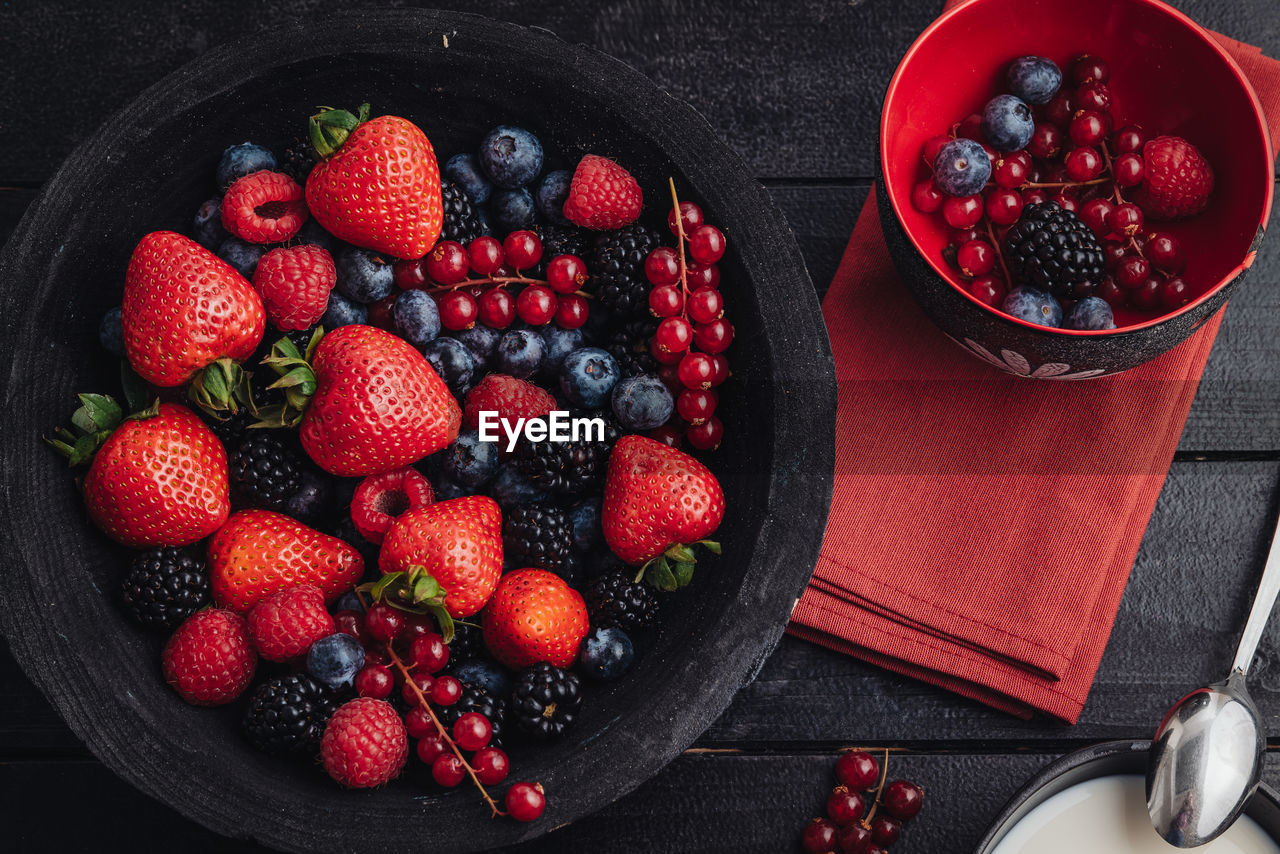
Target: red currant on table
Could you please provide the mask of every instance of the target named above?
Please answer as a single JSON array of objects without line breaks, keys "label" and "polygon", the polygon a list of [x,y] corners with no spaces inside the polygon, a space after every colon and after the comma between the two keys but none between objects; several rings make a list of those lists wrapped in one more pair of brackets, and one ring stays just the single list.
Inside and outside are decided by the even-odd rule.
[{"label": "red currant on table", "polygon": [[497,239],[490,236],[482,236],[473,240],[468,247],[469,260],[471,269],[480,275],[485,276],[495,274],[504,264],[504,257],[503,246]]},{"label": "red currant on table", "polygon": [[942,208],[944,220],[952,227],[960,229],[973,227],[981,220],[983,209],[981,196],[974,195],[965,197],[948,197],[944,202]]},{"label": "red currant on table", "polygon": [[872,837],[870,829],[858,823],[854,823],[841,828],[838,834],[837,840],[841,854],[867,854],[872,843]]},{"label": "red currant on table", "polygon": [[461,783],[466,775],[462,762],[457,756],[451,753],[447,753],[436,757],[432,764],[432,775],[434,780],[443,787],[454,787]]},{"label": "red currant on table", "polygon": [[702,423],[690,426],[685,433],[685,437],[694,448],[701,450],[714,450],[719,447],[724,435],[724,428],[720,419],[713,415]]},{"label": "red currant on table", "polygon": [[[1027,146],[1027,152],[1033,156],[1045,160],[1056,158],[1061,151],[1063,144],[1063,134],[1061,129],[1055,124],[1048,122],[1041,122],[1036,124],[1031,138]],[[1006,187],[1006,185],[997,178],[997,182]]]},{"label": "red currant on table", "polygon": [[713,354],[713,361],[715,364],[716,372],[712,382],[713,387],[719,386],[730,377],[730,372],[728,358],[721,354]]},{"label": "red currant on table", "polygon": [[962,274],[970,278],[985,275],[991,272],[995,264],[995,249],[988,243],[981,240],[973,240],[961,246],[957,252],[957,262]]},{"label": "red currant on table", "polygon": [[1062,208],[1073,212],[1077,210],[1078,205],[1076,201],[1072,196],[1068,195],[1065,189],[1054,197],[1054,201]]},{"label": "red currant on table", "polygon": [[726,247],[726,241],[722,232],[714,226],[705,224],[694,229],[692,233],[687,235],[689,253],[695,263],[702,265],[712,264],[718,262],[724,254]]},{"label": "red currant on table", "polygon": [[476,299],[469,293],[463,290],[455,290],[447,293],[440,299],[439,310],[441,323],[446,329],[457,331],[468,329],[474,325],[478,314],[478,305]]},{"label": "red currant on table", "polygon": [[987,275],[975,278],[968,286],[968,291],[970,295],[987,305],[993,307],[1000,307],[1006,295],[1006,291],[1002,281],[995,277]]},{"label": "red currant on table", "polygon": [[733,326],[723,317],[709,323],[696,325],[693,330],[693,342],[702,351],[709,354],[720,354],[731,345],[734,335]]},{"label": "red currant on table", "polygon": [[720,281],[720,272],[717,264],[703,266],[688,266],[685,271],[689,289],[697,289],[705,287],[714,289],[718,288]]},{"label": "red currant on table", "polygon": [[986,240],[985,234],[974,227],[958,229],[952,232],[951,241],[951,245],[958,248],[973,240]]},{"label": "red currant on table", "polygon": [[902,825],[897,819],[887,816],[877,816],[871,820],[870,827],[872,843],[885,849],[897,842],[900,838]]},{"label": "red currant on table", "polygon": [[1103,59],[1087,54],[1083,54],[1074,60],[1071,69],[1071,80],[1075,85],[1080,86],[1092,83],[1105,83],[1109,81],[1110,75],[1109,65]]},{"label": "red currant on table", "polygon": [[1127,257],[1128,253],[1127,247],[1121,242],[1114,240],[1104,240],[1102,244],[1104,259],[1104,263],[1107,270],[1113,270]]},{"label": "red currant on table", "polygon": [[561,295],[557,301],[557,308],[553,319],[557,325],[564,329],[576,329],[585,325],[589,315],[589,307],[586,299],[576,294]]},{"label": "red currant on table", "polygon": [[433,703],[440,706],[451,706],[460,699],[462,690],[460,681],[452,676],[445,675],[435,678],[431,691],[430,698]]},{"label": "red currant on table", "polygon": [[1099,237],[1106,235],[1110,230],[1107,219],[1114,207],[1110,200],[1103,198],[1095,198],[1085,202],[1079,207],[1078,214],[1081,220]]},{"label": "red currant on table", "polygon": [[992,171],[992,177],[997,186],[1008,189],[1018,188],[1025,182],[1032,166],[1031,156],[1025,150],[1002,155],[996,162]]},{"label": "red currant on table", "polygon": [[1164,308],[1172,311],[1182,307],[1190,301],[1191,297],[1190,286],[1183,278],[1176,276],[1164,281],[1160,291],[1160,301]]},{"label": "red currant on table", "polygon": [[1141,152],[1145,143],[1145,137],[1140,126],[1131,124],[1123,127],[1116,131],[1112,137],[1111,148],[1114,154],[1120,155],[1132,153],[1137,154]]},{"label": "red currant on table", "polygon": [[[418,701],[415,696],[411,702],[413,706],[405,715],[404,720],[407,733],[411,738],[424,740],[432,736],[439,738],[435,724],[427,710],[418,705]],[[423,757],[424,761],[429,762],[435,758],[436,753],[429,758]],[[442,741],[441,746],[441,753],[444,746]]]},{"label": "red currant on table", "polygon": [[1094,290],[1094,295],[1105,300],[1110,304],[1114,306],[1121,304],[1124,300],[1125,295],[1123,290],[1118,286],[1112,276],[1106,275]]},{"label": "red currant on table", "polygon": [[1074,143],[1078,146],[1094,146],[1103,140],[1107,131],[1104,115],[1095,110],[1083,110],[1075,115],[1069,127],[1069,135]]},{"label": "red currant on table", "polygon": [[1142,229],[1144,222],[1143,213],[1137,205],[1132,203],[1126,203],[1115,207],[1107,217],[1107,223],[1113,232],[1124,237],[1132,237]]},{"label": "red currant on table", "polygon": [[517,821],[528,822],[534,821],[542,815],[545,809],[545,794],[541,784],[521,782],[513,785],[507,792],[505,798],[506,812]]},{"label": "red currant on table", "polygon": [[1127,256],[1116,268],[1114,273],[1116,281],[1120,286],[1128,288],[1136,288],[1142,285],[1150,274],[1150,264],[1145,258],[1138,256]]},{"label": "red currant on table", "polygon": [[[944,195],[931,178],[917,183],[912,189],[912,204],[919,211],[923,213],[934,213],[941,209],[944,199]],[[652,276],[649,281],[653,281]]]},{"label": "red currant on table", "polygon": [[364,614],[354,610],[341,610],[334,615],[335,631],[348,634],[360,642],[362,646],[367,646],[370,639],[364,627]]},{"label": "red currant on table", "polygon": [[434,677],[428,674],[416,674],[402,686],[401,695],[406,704],[413,706],[419,703],[418,693],[430,699],[434,683]]},{"label": "red currant on table", "polygon": [[[679,203],[681,225],[685,234],[689,234],[693,230],[704,223],[703,210],[696,204],[688,201]],[[668,218],[668,225],[672,234],[678,234],[676,212],[674,208],[669,211]]]},{"label": "red currant on table", "polygon": [[1150,235],[1145,246],[1145,253],[1148,258],[1157,268],[1174,275],[1180,274],[1186,267],[1186,256],[1179,241],[1168,233],[1158,232]]},{"label": "red currant on table", "polygon": [[826,819],[815,818],[805,827],[801,839],[803,849],[811,854],[826,854],[834,849],[836,842],[838,830],[834,823]]},{"label": "red currant on table", "polygon": [[496,785],[504,781],[509,772],[509,759],[506,753],[500,748],[489,746],[477,751],[473,757],[471,764],[481,784],[486,785]]},{"label": "red currant on table", "polygon": [[835,768],[835,774],[840,783],[852,791],[863,792],[874,786],[878,779],[880,771],[878,762],[869,754],[863,751],[855,751],[841,755],[837,761]]},{"label": "red currant on table", "polygon": [[368,609],[365,618],[365,628],[370,637],[377,641],[388,643],[394,641],[404,627],[404,618],[401,612],[382,602],[373,603]]},{"label": "red currant on table", "polygon": [[923,791],[916,784],[903,780],[897,780],[888,784],[882,794],[881,798],[884,809],[889,815],[901,821],[907,821],[919,813],[923,803]]},{"label": "red currant on table", "polygon": [[1088,110],[1093,110],[1104,113],[1110,109],[1112,101],[1110,88],[1103,82],[1094,82],[1080,86],[1073,95],[1073,103],[1077,109]]},{"label": "red currant on table", "polygon": [[1074,108],[1071,102],[1069,93],[1061,89],[1044,107],[1044,116],[1047,120],[1061,129],[1065,130],[1069,125],[1075,112]]},{"label": "red currant on table", "polygon": [[649,292],[648,303],[650,311],[654,316],[659,318],[672,317],[680,314],[684,308],[684,298],[680,289],[674,285],[667,284],[655,287]]},{"label": "red currant on table", "polygon": [[[419,739],[416,746],[416,752],[419,758],[424,764],[431,765],[440,757],[450,752],[444,740],[437,734],[423,736]],[[434,733],[434,724],[431,729]]]},{"label": "red currant on table", "polygon": [[1023,197],[1024,205],[1041,204],[1049,200],[1049,195],[1046,190],[1039,188],[1034,188],[1024,192]]},{"label": "red currant on table", "polygon": [[674,284],[679,281],[679,258],[675,248],[660,246],[649,253],[645,261],[645,269],[646,277],[651,284],[657,286]]},{"label": "red currant on table", "polygon": [[1017,221],[1020,216],[1024,206],[1022,195],[1015,189],[994,188],[986,195],[985,209],[988,217],[997,225],[1011,225]]},{"label": "red currant on table", "polygon": [[416,259],[414,260],[399,260],[393,266],[393,280],[397,287],[403,290],[421,289],[425,287],[429,280],[426,270],[424,259]]},{"label": "red currant on table", "polygon": [[453,726],[452,731],[453,738],[458,747],[466,751],[477,751],[487,746],[492,736],[492,728],[488,719],[482,714],[475,712],[467,712],[459,717]]},{"label": "red currant on table", "polygon": [[939,134],[932,137],[925,141],[923,148],[923,157],[926,163],[932,168],[943,146],[951,141],[951,137],[943,134]]},{"label": "red currant on table", "polygon": [[367,665],[357,673],[354,683],[357,694],[362,697],[368,697],[376,699],[384,699],[389,696],[394,686],[394,678],[389,668],[383,665]]},{"label": "red currant on table", "polygon": [[443,669],[449,660],[450,651],[441,635],[433,632],[414,639],[410,647],[409,657],[418,673],[436,673]]},{"label": "red currant on table", "polygon": [[716,394],[711,390],[692,389],[685,388],[679,392],[676,398],[676,409],[679,417],[693,425],[700,424],[707,420],[714,412],[717,402]]},{"label": "red currant on table", "polygon": [[723,316],[724,304],[722,295],[716,289],[703,287],[693,291],[688,300],[688,310],[690,319],[696,323],[709,323],[719,319]]},{"label": "red currant on table", "polygon": [[573,255],[559,255],[552,259],[547,266],[547,282],[551,289],[559,293],[571,293],[582,288],[588,278],[586,265],[581,259]]},{"label": "red currant on table", "polygon": [[391,330],[394,325],[392,311],[397,295],[393,294],[368,306],[368,321],[370,325],[386,330]]},{"label": "red currant on table", "polygon": [[540,285],[529,285],[522,290],[516,300],[516,312],[520,319],[533,326],[545,325],[552,319],[557,309],[557,303],[554,292],[550,288]]},{"label": "red currant on table", "polygon": [[1087,145],[1081,145],[1068,153],[1064,162],[1067,175],[1072,181],[1082,182],[1091,180],[1099,176],[1104,168],[1104,162],[1097,150]]},{"label": "red currant on table", "polygon": [[842,827],[858,821],[862,818],[865,808],[865,803],[861,794],[849,791],[847,787],[837,786],[828,797],[826,804],[827,813],[831,820]]},{"label": "red currant on table", "polygon": [[682,317],[668,317],[660,322],[654,334],[654,342],[658,350],[669,354],[682,353],[688,350],[694,336],[694,332],[688,321]]},{"label": "red currant on table", "polygon": [[711,388],[711,382],[715,374],[715,367],[711,357],[704,353],[690,352],[684,355],[678,365],[678,376],[682,384],[689,389],[707,390]]},{"label": "red currant on table", "polygon": [[1134,307],[1144,310],[1154,310],[1159,306],[1164,282],[1160,277],[1153,275],[1148,277],[1137,286],[1129,290],[1128,296],[1130,302]]},{"label": "red currant on table", "polygon": [[528,230],[521,230],[509,233],[503,242],[502,247],[505,262],[516,270],[524,270],[534,267],[541,258],[543,249],[541,241],[537,234]]},{"label": "red currant on table", "polygon": [[452,285],[465,279],[469,268],[469,259],[467,251],[456,241],[439,241],[424,259],[425,272],[434,281],[443,285]]},{"label": "red currant on table", "polygon": [[516,315],[515,306],[515,301],[505,288],[498,287],[487,291],[478,298],[478,320],[485,325],[494,329],[503,329],[514,321]]},{"label": "red currant on table", "polygon": [[1114,179],[1120,187],[1127,188],[1138,185],[1143,179],[1145,172],[1144,161],[1138,154],[1127,153],[1117,156],[1112,163],[1112,171]]}]

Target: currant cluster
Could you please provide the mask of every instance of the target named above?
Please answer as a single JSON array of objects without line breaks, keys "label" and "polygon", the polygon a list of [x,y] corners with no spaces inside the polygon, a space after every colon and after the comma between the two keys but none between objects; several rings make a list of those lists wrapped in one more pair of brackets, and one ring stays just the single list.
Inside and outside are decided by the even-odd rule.
[{"label": "currant cluster", "polygon": [[467,245],[451,240],[441,240],[423,259],[397,262],[394,267],[395,281],[401,290],[425,290],[437,300],[441,326],[450,331],[462,331],[479,323],[496,330],[504,329],[518,319],[532,326],[542,326],[552,322],[564,329],[578,329],[588,321],[589,305],[582,287],[588,279],[586,263],[577,255],[559,254],[546,263],[545,279],[528,275],[543,259],[543,242],[533,230],[512,231],[502,242],[489,235],[475,237]]},{"label": "currant cluster", "polygon": [[706,223],[702,209],[692,202],[679,202],[672,187],[673,206],[668,216],[668,226],[677,240],[677,247],[660,246],[650,252],[644,263],[645,275],[652,287],[648,296],[649,311],[659,321],[649,344],[650,353],[660,366],[658,374],[676,398],[676,417],[650,434],[655,438],[677,447],[682,435],[693,447],[704,450],[717,448],[725,432],[721,420],[714,414],[718,403],[716,388],[729,377],[729,364],[724,352],[733,341],[734,329],[724,315],[724,300],[719,290],[720,272],[717,264],[726,251],[726,237],[717,227]]},{"label": "currant cluster", "polygon": [[836,763],[835,773],[838,783],[826,801],[827,816],[812,819],[802,832],[801,841],[804,851],[816,854],[882,854],[901,837],[903,823],[916,816],[923,805],[923,791],[916,784],[903,780],[886,783],[888,756],[886,751],[883,769],[874,757],[863,751],[852,751],[842,755]]}]

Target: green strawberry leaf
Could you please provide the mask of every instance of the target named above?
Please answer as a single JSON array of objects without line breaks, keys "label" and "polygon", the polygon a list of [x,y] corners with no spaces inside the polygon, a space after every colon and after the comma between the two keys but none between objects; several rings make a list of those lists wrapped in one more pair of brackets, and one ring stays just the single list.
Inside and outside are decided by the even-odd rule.
[{"label": "green strawberry leaf", "polygon": [[82,405],[72,414],[72,424],[83,433],[90,434],[112,430],[119,425],[123,415],[120,405],[111,397],[99,394],[82,394],[77,396]]},{"label": "green strawberry leaf", "polygon": [[224,357],[209,364],[194,377],[188,390],[188,398],[204,411],[217,418],[224,419],[230,414],[237,412],[241,406],[247,406],[251,413],[255,411],[248,373],[234,360]]},{"label": "green strawberry leaf", "polygon": [[135,413],[145,408],[152,399],[152,394],[149,385],[133,369],[127,360],[121,360],[120,374],[124,398],[129,412]]},{"label": "green strawberry leaf", "polygon": [[702,546],[715,555],[722,555],[722,548],[720,542],[709,540],[701,540],[694,543],[695,546]]},{"label": "green strawberry leaf", "polygon": [[455,625],[452,617],[443,604],[429,606],[429,612],[436,621],[441,630],[445,644],[451,644],[455,636]]},{"label": "green strawberry leaf", "polygon": [[675,544],[667,549],[663,554],[675,561],[688,562],[692,562],[696,561],[696,556],[690,547],[682,544]]},{"label": "green strawberry leaf", "polygon": [[692,580],[695,564],[691,562],[685,562],[681,561],[674,564],[672,568],[675,580],[678,587],[686,587]]}]

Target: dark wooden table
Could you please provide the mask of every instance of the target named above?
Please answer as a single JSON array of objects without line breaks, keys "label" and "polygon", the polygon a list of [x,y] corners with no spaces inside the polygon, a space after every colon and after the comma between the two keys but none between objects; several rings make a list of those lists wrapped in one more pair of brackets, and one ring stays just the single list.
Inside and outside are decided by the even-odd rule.
[{"label": "dark wooden table", "polygon": [[[1002,804],[1031,773],[1062,753],[1098,740],[1148,737],[1163,710],[1185,690],[1223,675],[1261,570],[1277,510],[1280,452],[1280,229],[1272,229],[1246,286],[1232,302],[1134,569],[1089,702],[1077,727],[1018,719],[788,637],[762,671],[690,751],[651,782],[607,809],[520,851],[773,852],[795,850],[798,831],[822,807],[836,748],[855,744],[896,748],[891,774],[912,778],[928,789],[925,812],[910,827],[899,849],[932,854],[969,851]],[[818,289],[826,289],[869,186],[880,97],[900,55],[939,9],[939,0],[791,0],[707,3],[492,0],[443,4],[543,27],[617,55],[696,107],[748,162],[789,216]],[[328,4],[313,0],[266,4],[241,0],[190,0],[146,4],[11,1],[0,5],[0,241],[4,240],[67,152],[146,86],[204,51],[291,15],[320,15]],[[227,851],[253,848],[217,837],[121,782],[81,746],[5,651],[0,652],[0,830],[11,850],[83,850],[112,842],[145,848]],[[1176,0],[1197,21],[1280,57],[1280,8],[1271,0]],[[1280,735],[1280,629],[1277,624],[1264,640],[1251,686],[1269,730]],[[1269,762],[1267,780],[1280,786],[1280,752]]]}]

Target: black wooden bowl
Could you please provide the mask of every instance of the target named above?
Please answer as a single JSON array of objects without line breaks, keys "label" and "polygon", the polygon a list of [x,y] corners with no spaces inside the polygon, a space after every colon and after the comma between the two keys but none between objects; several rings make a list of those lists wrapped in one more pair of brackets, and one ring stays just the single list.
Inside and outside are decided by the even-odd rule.
[{"label": "black wooden bowl", "polygon": [[[1089,780],[1114,775],[1145,775],[1150,741],[1122,741],[1100,743],[1072,752],[1054,761],[1039,772],[1014,795],[997,816],[988,832],[976,847],[975,854],[991,854],[1016,824],[1046,800],[1070,787]],[[1280,843],[1280,794],[1264,783],[1246,807],[1244,814],[1256,821],[1263,831]],[[1170,846],[1169,852],[1179,850]]]},{"label": "black wooden bowl", "polygon": [[[916,40],[899,65],[886,93],[879,136],[877,202],[887,244],[901,277],[926,314],[969,353],[1013,374],[1052,379],[1076,379],[1115,373],[1150,360],[1179,344],[1221,308],[1251,265],[1270,213],[1274,184],[1273,151],[1261,105],[1243,73],[1218,41],[1186,16],[1157,0],[968,0],[943,15]],[[940,256],[951,231],[939,214],[924,214],[911,205],[912,186],[930,175],[921,153],[925,139],[947,131],[1003,89],[1002,76],[1010,59],[1027,54],[1043,55],[1066,67],[1081,52],[1101,56],[1111,64],[1112,113],[1120,120],[1141,125],[1149,135],[1172,134],[1186,137],[1203,151],[1215,170],[1216,184],[1206,212],[1183,222],[1149,224],[1178,237],[1188,254],[1187,279],[1193,299],[1177,311],[1161,314],[1117,308],[1115,331],[1082,331],[1048,328],[1015,319],[969,295],[961,275]]]},{"label": "black wooden bowl", "polygon": [[[830,350],[814,292],[793,236],[769,196],[700,116],[630,68],[592,49],[564,43],[548,33],[455,13],[402,10],[305,21],[209,53],[149,89],[71,155],[27,213],[1,257],[5,418],[1,624],[15,656],[89,748],[122,778],[218,832],[297,851],[475,850],[532,838],[604,806],[656,773],[709,725],[773,649],[816,561],[832,489],[835,386]],[[112,602],[125,554],[90,527],[68,470],[40,441],[70,411],[74,393],[115,388],[114,370],[95,344],[98,317],[120,299],[127,258],[142,233],[159,228],[186,229],[198,204],[209,194],[213,167],[224,146],[249,139],[280,148],[299,134],[315,104],[354,105],[364,102],[419,122],[441,153],[469,149],[490,126],[505,121],[530,127],[567,159],[589,152],[611,155],[630,168],[648,193],[647,215],[665,222],[667,178],[670,174],[730,237],[722,285],[737,334],[725,404],[726,440],[711,462],[728,495],[723,560],[706,562],[690,590],[670,598],[664,628],[631,675],[609,688],[593,686],[578,724],[561,744],[515,754],[515,779],[542,780],[549,793],[548,812],[533,826],[489,818],[478,796],[467,787],[435,795],[420,771],[377,791],[344,791],[317,769],[257,754],[238,733],[239,704],[219,711],[189,707],[162,681],[157,661],[161,640],[132,628]]]}]

